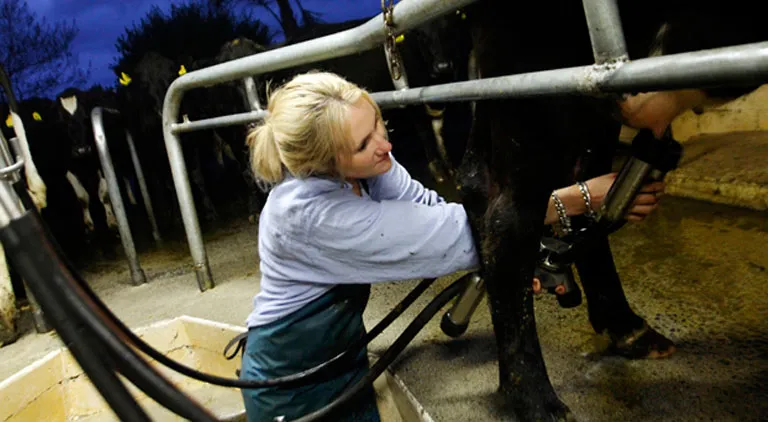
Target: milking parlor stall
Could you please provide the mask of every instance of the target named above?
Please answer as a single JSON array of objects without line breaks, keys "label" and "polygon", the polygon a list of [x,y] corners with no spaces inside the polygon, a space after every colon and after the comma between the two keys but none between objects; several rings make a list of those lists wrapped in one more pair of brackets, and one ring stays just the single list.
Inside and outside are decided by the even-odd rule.
[{"label": "milking parlor stall", "polygon": [[[245,134],[267,115],[267,92],[289,75],[316,68],[334,71],[370,90],[392,129],[393,154],[416,179],[449,201],[472,201],[462,182],[462,157],[450,157],[457,138],[464,148],[482,107],[530,98],[590,97],[616,103],[642,93],[753,86],[747,93],[681,110],[659,138],[625,124],[616,133],[612,168],[619,176],[584,234],[543,238],[534,267],[539,276],[569,281],[569,303],[554,294],[533,295],[534,327],[550,384],[569,410],[567,419],[587,421],[756,421],[768,418],[768,300],[763,292],[768,276],[768,84],[768,40],[638,58],[628,53],[632,32],[622,26],[622,0],[587,0],[570,19],[583,23],[584,48],[594,55],[584,64],[487,77],[473,55],[482,39],[472,37],[473,25],[496,4],[491,0],[376,0],[365,19],[328,23],[321,18],[337,6],[335,2],[298,2],[297,36],[276,44],[260,46],[237,36],[209,60],[144,57],[151,67],[119,71],[115,89],[135,103],[89,101],[79,94],[61,95],[51,102],[61,116],[86,128],[66,151],[73,163],[91,162],[94,181],[90,199],[65,223],[43,143],[52,118],[14,93],[12,75],[0,66],[4,111],[0,141],[0,258],[0,421],[141,420],[247,420],[240,388],[263,388],[239,380],[242,334],[260,284],[258,215],[270,188],[250,175]],[[396,280],[373,284],[364,319],[368,334],[341,355],[311,370],[289,377],[294,384],[337,371],[367,343],[371,374],[323,408],[298,420],[334,420],[334,412],[355,400],[366,384],[373,384],[382,421],[490,421],[527,420],[513,392],[501,391],[498,338],[505,329],[492,316],[483,265],[476,272],[451,274],[437,279]],[[617,340],[590,325],[590,299],[569,252],[589,253],[591,236],[608,236],[622,289],[633,311],[676,347],[671,356],[633,358],[616,352]],[[667,188],[658,208],[643,222],[623,224],[623,215],[644,181],[663,179]],[[101,246],[96,240],[74,245],[64,229],[73,222],[96,234],[101,220],[113,249],[74,256],[71,250]],[[64,192],[80,205],[90,186],[74,167],[59,172]],[[463,30],[468,51],[424,40],[451,40]],[[285,12],[283,1],[266,2],[266,10]],[[541,15],[524,18],[547,23]]]}]

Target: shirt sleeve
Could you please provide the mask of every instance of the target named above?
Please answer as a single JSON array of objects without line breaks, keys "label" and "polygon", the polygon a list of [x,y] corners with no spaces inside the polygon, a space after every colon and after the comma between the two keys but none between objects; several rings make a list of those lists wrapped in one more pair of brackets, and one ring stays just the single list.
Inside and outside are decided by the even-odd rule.
[{"label": "shirt sleeve", "polygon": [[390,200],[409,201],[427,205],[433,205],[446,202],[434,191],[426,188],[418,181],[413,179],[405,168],[397,162],[390,152],[392,164],[391,168],[385,173],[373,178],[367,179],[371,198],[377,201]]},{"label": "shirt sleeve", "polygon": [[379,202],[352,197],[330,202],[311,219],[305,242],[305,250],[315,281],[323,283],[370,283],[442,276],[458,271],[478,268],[478,257],[466,213],[461,205],[453,203],[443,203],[430,205],[405,201],[384,200]]}]

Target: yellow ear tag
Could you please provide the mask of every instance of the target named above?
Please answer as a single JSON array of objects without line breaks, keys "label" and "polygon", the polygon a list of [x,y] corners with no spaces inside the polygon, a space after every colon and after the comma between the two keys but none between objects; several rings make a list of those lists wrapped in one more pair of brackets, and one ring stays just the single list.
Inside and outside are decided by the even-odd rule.
[{"label": "yellow ear tag", "polygon": [[123,72],[121,72],[121,77],[119,78],[119,82],[124,86],[128,86],[131,82],[132,80],[130,76]]},{"label": "yellow ear tag", "polygon": [[238,38],[236,39],[232,42],[233,47],[234,46],[235,46],[239,44],[240,43],[240,39]]},{"label": "yellow ear tag", "polygon": [[42,119],[41,115],[37,112],[33,112],[32,115],[33,119],[36,121],[42,121]]},{"label": "yellow ear tag", "polygon": [[461,18],[462,20],[466,20],[467,16],[465,13],[461,13]]},{"label": "yellow ear tag", "polygon": [[13,126],[13,123],[11,114],[10,113],[5,121],[5,125],[10,128],[14,127]]},{"label": "yellow ear tag", "polygon": [[179,70],[178,73],[179,76],[183,75],[187,73],[187,71],[184,65],[181,65]]},{"label": "yellow ear tag", "polygon": [[400,43],[404,41],[404,34],[401,34],[395,38],[395,42],[398,43]]}]

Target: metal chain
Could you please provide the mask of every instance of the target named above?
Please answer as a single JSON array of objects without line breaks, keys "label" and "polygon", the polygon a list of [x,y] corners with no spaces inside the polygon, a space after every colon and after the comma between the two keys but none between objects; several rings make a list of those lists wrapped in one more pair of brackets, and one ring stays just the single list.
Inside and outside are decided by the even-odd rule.
[{"label": "metal chain", "polygon": [[402,74],[401,65],[399,59],[399,55],[397,51],[395,31],[394,14],[394,0],[381,0],[381,5],[385,27],[387,33],[386,37],[385,46],[389,60],[388,64],[391,71],[391,75],[394,80],[399,80]]},{"label": "metal chain", "polygon": [[586,209],[585,216],[593,220],[597,218],[597,214],[594,210],[592,206],[591,197],[589,190],[587,186],[584,182],[577,182],[578,187],[580,191],[582,198],[586,205]]},{"label": "metal chain", "polygon": [[560,230],[563,236],[571,234],[572,230],[570,217],[567,216],[566,210],[564,204],[556,193],[552,191],[551,195],[558,217],[560,225]]}]

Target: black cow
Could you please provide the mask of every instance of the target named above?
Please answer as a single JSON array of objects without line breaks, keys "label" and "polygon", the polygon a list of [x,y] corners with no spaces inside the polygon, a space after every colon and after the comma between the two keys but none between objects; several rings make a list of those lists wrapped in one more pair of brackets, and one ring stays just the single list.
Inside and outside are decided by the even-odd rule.
[{"label": "black cow", "polygon": [[[412,175],[427,185],[449,195],[453,194],[452,170],[460,161],[464,145],[454,142],[444,147],[438,148],[442,141],[436,134],[450,132],[452,140],[466,138],[469,131],[470,109],[468,104],[455,104],[448,108],[441,104],[433,104],[428,108],[413,106],[384,110],[383,115],[386,121],[395,154]],[[396,44],[401,56],[410,86],[415,87],[467,79],[467,63],[453,63],[454,58],[468,56],[470,44],[463,27],[467,25],[466,16],[460,10],[450,16],[430,22],[405,34]],[[384,46],[352,55],[299,66],[271,73],[263,78],[279,85],[297,74],[312,70],[321,70],[336,73],[371,92],[393,90],[393,82],[387,67]],[[299,33],[282,45],[274,46],[275,48],[332,34],[361,25],[372,18],[365,18],[338,23],[323,23],[301,28]]]},{"label": "black cow", "polygon": [[[482,254],[483,272],[487,284],[498,347],[501,392],[519,420],[563,420],[571,417],[568,407],[559,400],[548,379],[536,332],[531,289],[531,281],[543,228],[542,223],[551,190],[609,171],[621,123],[611,117],[616,114],[616,103],[612,100],[573,96],[478,101],[471,136],[459,176],[464,203],[472,222]],[[468,11],[479,75],[487,77],[590,64],[594,61],[581,2],[562,0],[543,2],[513,2],[498,0],[484,0]],[[619,3],[630,59],[643,58],[655,44],[666,54],[768,39],[766,29],[752,3],[736,1],[724,5],[690,0],[658,0],[639,2],[626,0]],[[630,308],[615,269],[608,242],[605,238],[590,253],[575,262],[588,301],[589,319],[594,329],[611,337],[614,352],[632,358],[662,356],[673,351],[672,342],[654,330]],[[707,91],[711,95],[735,94],[727,91]],[[574,176],[574,165],[580,161],[580,174]]]}]

